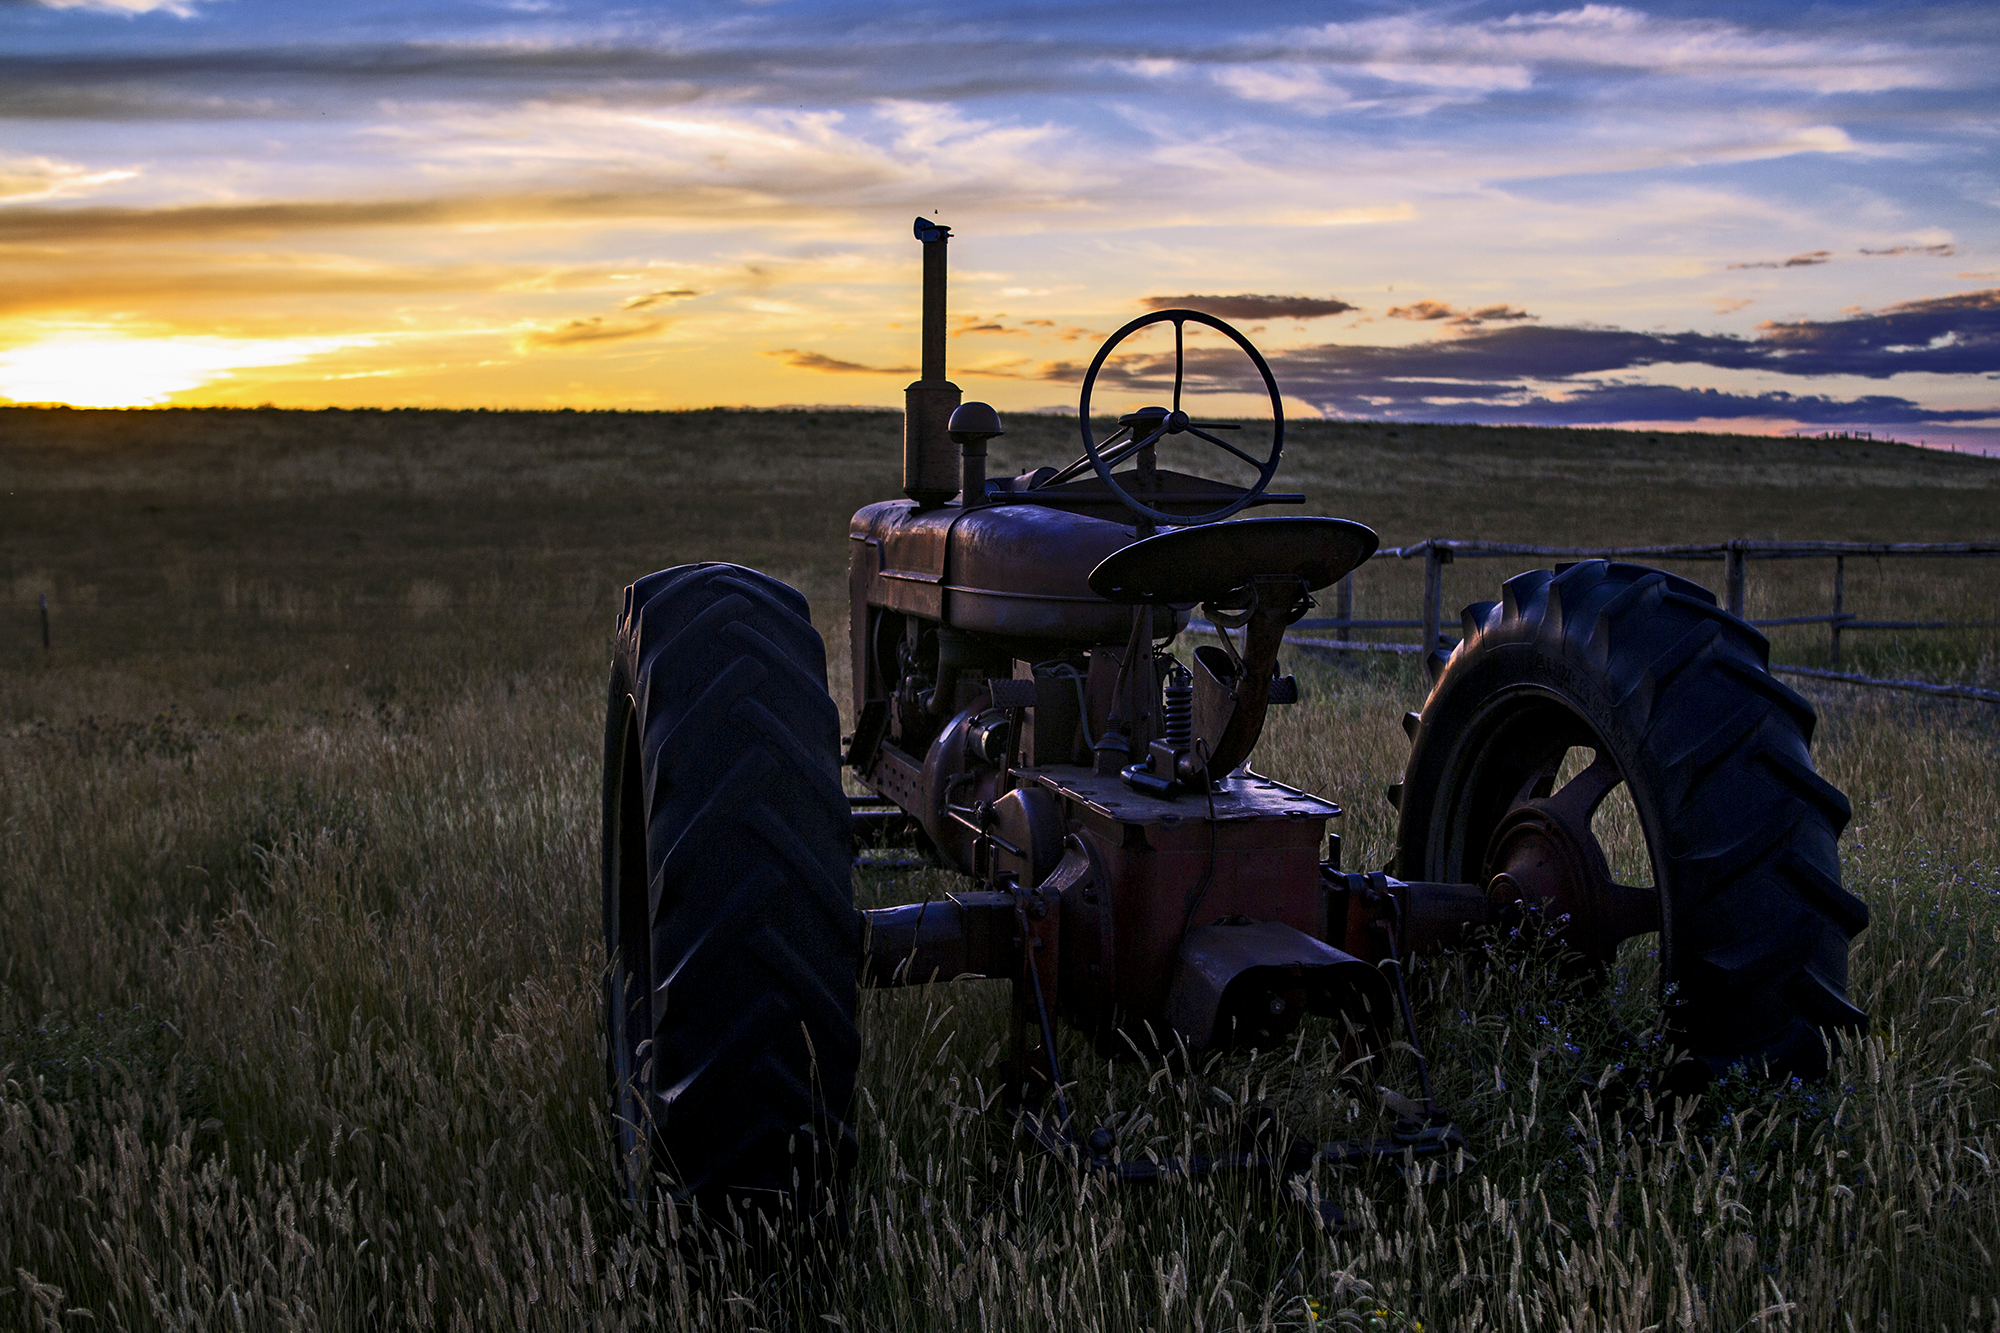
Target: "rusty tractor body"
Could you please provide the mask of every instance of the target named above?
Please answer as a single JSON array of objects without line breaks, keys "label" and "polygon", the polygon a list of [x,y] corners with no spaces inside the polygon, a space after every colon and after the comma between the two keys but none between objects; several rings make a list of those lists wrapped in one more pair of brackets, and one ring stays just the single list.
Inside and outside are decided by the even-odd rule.
[{"label": "rusty tractor body", "polygon": [[[1067,1022],[1106,1052],[1270,1047],[1311,1014],[1331,1019],[1362,1054],[1398,1038],[1421,1050],[1401,972],[1407,954],[1462,943],[1474,928],[1550,922],[1584,976],[1603,974],[1628,939],[1651,937],[1660,955],[1666,1024],[1698,1073],[1743,1063],[1806,1076],[1825,1068],[1826,1034],[1860,1021],[1844,998],[1846,948],[1867,910],[1840,887],[1834,846],[1847,803],[1809,767],[1810,707],[1766,672],[1761,638],[1695,585],[1658,571],[1597,562],[1516,576],[1498,601],[1466,608],[1464,642],[1430,658],[1434,688],[1411,730],[1396,863],[1372,874],[1342,867],[1336,803],[1259,770],[1253,756],[1269,710],[1298,700],[1278,661],[1287,626],[1377,548],[1373,531],[1343,519],[1235,515],[1304,498],[1270,491],[1283,448],[1283,407],[1269,364],[1239,332],[1198,310],[1157,310],[1115,333],[1088,370],[1079,407],[1083,455],[1067,466],[989,479],[985,451],[1003,423],[944,378],[946,227],[919,219],[925,271],[923,376],[906,391],[904,494],[855,513],[848,542],[852,730],[838,752],[819,641],[791,589],[732,565],[684,566],[633,584],[620,622],[606,748],[605,897],[611,1094],[628,1189],[645,1196],[655,1175],[676,1199],[799,1198],[802,1181],[824,1187],[851,1153],[854,988],[993,978],[1012,987],[1011,1106],[1055,1108],[1032,1122],[1044,1146],[1136,1180],[1193,1168],[1121,1159],[1107,1132],[1070,1129],[1054,1033]],[[848,833],[912,821],[926,853],[965,876],[964,889],[922,903],[852,912]],[[1270,424],[1196,421],[1183,409],[1188,325],[1213,329],[1240,349],[1269,396]],[[1091,398],[1122,340],[1157,323],[1176,337],[1170,403],[1128,410],[1100,443]],[[1448,1150],[1459,1141],[1424,1077],[1392,1140],[1245,1156],[1239,1167]],[[1592,821],[1622,782],[1647,840],[1651,884],[1617,883]],[[1159,447],[1194,439],[1235,456],[1256,478],[1239,486],[1160,466]],[[843,796],[836,762],[875,795]],[[1198,608],[1214,635],[1185,646]]]}]

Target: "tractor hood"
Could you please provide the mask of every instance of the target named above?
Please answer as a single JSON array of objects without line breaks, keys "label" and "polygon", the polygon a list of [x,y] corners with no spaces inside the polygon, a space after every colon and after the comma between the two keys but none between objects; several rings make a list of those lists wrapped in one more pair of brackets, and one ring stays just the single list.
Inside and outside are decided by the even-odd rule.
[{"label": "tractor hood", "polygon": [[[1091,592],[1088,575],[1104,557],[1139,540],[1132,524],[1033,503],[995,503],[968,510],[956,504],[920,509],[911,501],[888,501],[864,507],[851,519],[851,577],[867,583],[867,603],[933,619],[963,631],[1090,644],[1125,641],[1131,631],[1131,610]],[[1185,627],[1187,610],[1175,610],[1175,630]]]}]

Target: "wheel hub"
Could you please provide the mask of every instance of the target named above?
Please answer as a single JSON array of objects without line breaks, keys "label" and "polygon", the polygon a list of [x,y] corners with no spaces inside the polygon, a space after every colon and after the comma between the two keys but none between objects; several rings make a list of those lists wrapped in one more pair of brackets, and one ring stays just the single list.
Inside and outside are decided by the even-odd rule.
[{"label": "wheel hub", "polygon": [[1558,799],[1532,801],[1517,806],[1503,818],[1490,843],[1486,861],[1487,897],[1499,902],[1523,904],[1556,924],[1556,933],[1568,947],[1593,964],[1610,965],[1624,939],[1661,930],[1662,914],[1659,893],[1651,888],[1625,885],[1614,881],[1600,843],[1590,829],[1588,814]]}]

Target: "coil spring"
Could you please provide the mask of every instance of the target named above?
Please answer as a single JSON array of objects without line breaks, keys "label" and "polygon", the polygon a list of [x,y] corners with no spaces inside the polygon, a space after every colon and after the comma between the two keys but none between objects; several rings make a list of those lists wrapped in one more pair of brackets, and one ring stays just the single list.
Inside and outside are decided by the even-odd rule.
[{"label": "coil spring", "polygon": [[1192,745],[1193,677],[1185,667],[1176,662],[1166,677],[1164,688],[1163,740],[1177,753],[1187,750]]}]

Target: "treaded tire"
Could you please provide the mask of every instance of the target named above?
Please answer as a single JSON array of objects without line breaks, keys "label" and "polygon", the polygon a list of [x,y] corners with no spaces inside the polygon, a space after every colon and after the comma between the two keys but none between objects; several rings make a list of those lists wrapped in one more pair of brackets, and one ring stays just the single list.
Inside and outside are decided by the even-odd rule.
[{"label": "treaded tire", "polygon": [[605,745],[603,870],[608,1080],[620,1170],[628,1196],[642,1207],[653,1199],[656,1174],[666,1177],[668,1198],[708,1213],[808,1214],[820,1207],[855,1154],[850,1118],[859,1044],[855,1021],[859,919],[851,904],[849,804],[840,784],[838,716],[825,685],[825,651],[801,594],[781,582],[740,567],[709,562],[655,573],[627,588],[614,642]]},{"label": "treaded tire", "polygon": [[1395,873],[1408,881],[1477,881],[1489,836],[1536,760],[1514,757],[1589,732],[1591,746],[1614,758],[1643,830],[1661,903],[1660,964],[1667,1031],[1677,1045],[1716,1074],[1736,1064],[1810,1079],[1826,1072],[1825,1031],[1860,1027],[1866,1019],[1846,998],[1849,941],[1868,924],[1868,907],[1841,886],[1836,840],[1852,813],[1846,797],[1814,772],[1807,750],[1816,719],[1811,705],[1768,673],[1769,641],[1750,625],[1718,608],[1706,588],[1660,570],[1596,560],[1519,574],[1505,583],[1502,600],[1465,608],[1463,641],[1442,668],[1420,715],[1401,792]]}]

